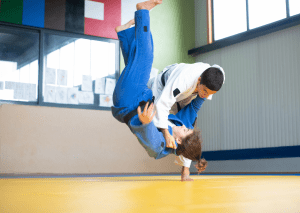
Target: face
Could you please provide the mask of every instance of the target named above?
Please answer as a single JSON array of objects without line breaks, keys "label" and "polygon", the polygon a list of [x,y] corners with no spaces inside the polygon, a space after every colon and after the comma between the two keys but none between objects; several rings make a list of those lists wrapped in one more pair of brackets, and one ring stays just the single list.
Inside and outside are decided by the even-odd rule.
[{"label": "face", "polygon": [[173,132],[173,135],[177,143],[181,144],[182,140],[183,139],[194,132],[192,131],[194,130],[186,128],[183,124],[183,126],[175,126],[172,128]]},{"label": "face", "polygon": [[205,86],[206,85],[200,84],[201,77],[198,79],[197,86],[196,90],[199,96],[199,97],[203,98],[207,98],[208,96],[216,93],[218,91],[214,91],[209,89]]}]

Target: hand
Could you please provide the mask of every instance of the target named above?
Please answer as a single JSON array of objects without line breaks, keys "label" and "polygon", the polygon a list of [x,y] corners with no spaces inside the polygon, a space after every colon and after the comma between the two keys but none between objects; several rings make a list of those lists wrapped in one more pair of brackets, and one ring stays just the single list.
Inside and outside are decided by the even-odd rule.
[{"label": "hand", "polygon": [[189,175],[181,175],[181,179],[182,183],[184,181],[193,181],[195,180],[191,179]]},{"label": "hand", "polygon": [[164,135],[166,143],[166,147],[170,148],[177,149],[175,142],[175,140],[173,136],[169,134],[171,133],[168,132],[168,129],[166,134],[165,132]]},{"label": "hand", "polygon": [[149,102],[147,102],[143,112],[142,114],[141,109],[140,105],[137,109],[139,119],[142,124],[148,124],[152,121],[155,114],[156,114],[156,110],[153,114],[153,106],[154,108],[153,102],[149,107],[148,109]]},{"label": "hand", "polygon": [[181,181],[193,181],[193,179],[191,179],[189,175],[190,175],[190,172],[188,167],[184,167],[183,165],[181,175]]}]

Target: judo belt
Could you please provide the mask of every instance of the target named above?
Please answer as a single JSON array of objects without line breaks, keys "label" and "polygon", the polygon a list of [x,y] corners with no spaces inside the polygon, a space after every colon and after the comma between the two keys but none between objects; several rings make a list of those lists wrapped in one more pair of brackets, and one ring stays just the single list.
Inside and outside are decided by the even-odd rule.
[{"label": "judo belt", "polygon": [[[161,81],[164,88],[165,86],[165,74],[171,69],[167,70],[162,74],[161,79]],[[177,111],[178,113],[181,109],[180,104],[177,102],[176,101],[177,105]]]},{"label": "judo belt", "polygon": [[161,77],[161,81],[163,86],[165,86],[165,74],[166,74],[168,70],[164,72]]},{"label": "judo belt", "polygon": [[[138,114],[137,111],[137,109],[133,110],[127,114],[124,118],[124,122],[128,125],[130,124],[128,124],[131,119],[132,118],[136,115]],[[142,113],[147,103],[148,102],[150,102],[149,103],[148,107],[151,103],[153,103],[155,99],[154,95],[151,101],[149,98],[149,101],[146,102],[145,101],[141,101],[139,104],[139,105],[141,108]]]}]

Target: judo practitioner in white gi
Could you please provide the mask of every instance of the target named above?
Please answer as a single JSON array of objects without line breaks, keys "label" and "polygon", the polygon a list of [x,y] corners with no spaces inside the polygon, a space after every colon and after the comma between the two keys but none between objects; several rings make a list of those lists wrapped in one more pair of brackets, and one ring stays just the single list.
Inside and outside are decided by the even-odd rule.
[{"label": "judo practitioner in white gi", "polygon": [[[163,132],[168,147],[175,148],[174,138],[169,133],[167,130],[168,124],[168,113],[175,114],[187,105],[198,96],[202,98],[211,100],[213,95],[220,90],[225,81],[225,73],[222,67],[216,65],[210,66],[210,64],[198,62],[200,63],[188,64],[183,63],[179,64],[175,64],[168,66],[159,74],[155,77],[149,80],[147,85],[152,91],[155,98],[155,106],[156,114],[153,120],[154,124]],[[175,164],[182,166],[181,177],[183,181],[193,180],[189,176],[189,168],[192,161],[180,155],[175,157]]]}]

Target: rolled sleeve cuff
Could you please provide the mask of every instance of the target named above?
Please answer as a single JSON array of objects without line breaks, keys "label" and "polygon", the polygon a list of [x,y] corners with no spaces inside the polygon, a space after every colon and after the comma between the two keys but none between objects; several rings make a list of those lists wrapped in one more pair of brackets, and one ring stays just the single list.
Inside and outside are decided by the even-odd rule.
[{"label": "rolled sleeve cuff", "polygon": [[181,156],[175,156],[175,161],[173,162],[177,165],[186,167],[190,168],[192,162],[193,161],[189,159],[184,157],[185,156],[179,155]]}]

